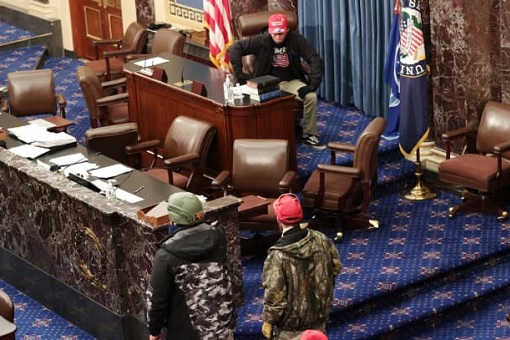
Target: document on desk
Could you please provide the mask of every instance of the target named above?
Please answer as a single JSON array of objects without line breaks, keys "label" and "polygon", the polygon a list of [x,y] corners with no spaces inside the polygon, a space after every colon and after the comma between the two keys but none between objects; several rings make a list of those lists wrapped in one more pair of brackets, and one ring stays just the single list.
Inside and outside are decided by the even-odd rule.
[{"label": "document on desk", "polygon": [[[117,199],[125,201],[131,203],[136,203],[143,200],[144,199],[140,197],[118,188],[116,188],[115,192],[115,196]],[[107,188],[108,184],[104,181],[100,180],[95,180],[91,182],[91,183],[103,191]]]},{"label": "document on desk", "polygon": [[133,169],[122,164],[116,164],[114,165],[113,165],[97,169],[90,172],[91,175],[96,177],[99,178],[105,179],[115,177],[119,175],[133,171]]},{"label": "document on desk", "polygon": [[136,65],[141,67],[146,68],[169,62],[169,60],[159,57],[155,57],[147,59],[146,59],[135,62],[133,63]]},{"label": "document on desk", "polygon": [[24,144],[19,146],[9,148],[8,151],[9,151],[22,157],[30,159],[34,159],[50,151],[50,149],[46,148],[39,147],[28,144]]},{"label": "document on desk", "polygon": [[56,125],[44,119],[40,118],[38,119],[36,119],[28,121],[29,124],[34,124],[45,128],[46,129],[51,128],[56,126]]},{"label": "document on desk", "polygon": [[72,154],[64,156],[52,158],[48,161],[58,166],[66,166],[75,164],[86,161],[87,157],[81,153],[74,153],[76,154]]},{"label": "document on desk", "polygon": [[48,148],[67,145],[76,143],[77,141],[75,137],[64,132],[55,133],[47,131],[47,128],[37,124],[28,124],[19,127],[9,128],[8,131],[15,136],[20,140],[28,144],[33,143],[34,146],[44,147]]}]

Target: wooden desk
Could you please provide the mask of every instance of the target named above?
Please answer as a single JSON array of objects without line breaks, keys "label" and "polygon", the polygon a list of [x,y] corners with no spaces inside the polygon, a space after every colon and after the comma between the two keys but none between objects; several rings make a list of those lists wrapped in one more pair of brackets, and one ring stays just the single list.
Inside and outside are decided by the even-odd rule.
[{"label": "wooden desk", "polygon": [[67,127],[74,124],[74,122],[70,120],[68,120],[59,116],[54,115],[49,117],[44,118],[44,120],[48,121],[48,122],[53,124],[56,126],[47,129],[50,131],[65,131]]},{"label": "wooden desk", "polygon": [[[165,70],[168,79],[166,83],[151,78],[138,72],[142,68],[133,62],[126,64],[125,69],[129,99],[130,120],[138,123],[140,134],[143,140],[154,139],[164,139],[169,126],[176,116],[181,115],[192,117],[211,123],[217,128],[217,134],[211,147],[207,165],[211,169],[217,172],[231,168],[233,140],[243,138],[250,138],[261,139],[268,138],[285,139],[289,141],[289,168],[296,170],[296,151],[294,125],[294,114],[292,109],[294,104],[294,95],[289,94],[273,100],[261,103],[250,101],[248,96],[232,105],[225,105],[223,93],[223,72],[194,61],[169,54],[159,55],[169,61],[158,66]],[[207,98],[190,92],[190,86],[179,87],[175,85],[183,80],[193,80],[203,82],[207,90]]]}]

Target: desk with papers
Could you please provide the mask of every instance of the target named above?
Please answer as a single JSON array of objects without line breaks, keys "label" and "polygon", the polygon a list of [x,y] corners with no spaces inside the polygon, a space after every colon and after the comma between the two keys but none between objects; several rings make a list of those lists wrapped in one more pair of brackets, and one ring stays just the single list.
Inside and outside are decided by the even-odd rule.
[{"label": "desk with papers", "polygon": [[[0,147],[0,263],[0,277],[98,338],[120,339],[147,338],[145,322],[145,293],[154,255],[158,242],[167,232],[166,227],[156,228],[138,218],[137,214],[140,208],[158,204],[167,199],[170,193],[181,190],[157,180],[136,169],[128,169],[109,158],[79,145],[49,151],[33,160],[17,155],[9,150],[25,144],[10,135],[6,139],[6,149]],[[234,197],[226,197],[205,203],[206,219],[216,220],[226,233],[228,241],[227,251],[231,264],[235,298],[238,305],[243,303],[241,257],[238,230],[237,208],[241,201]],[[115,175],[119,190],[124,191],[128,197],[140,198],[131,203],[126,199],[109,200],[105,196],[71,181],[61,174],[73,166],[80,166],[86,163],[98,165],[96,173],[88,172],[90,177],[103,183],[105,179],[100,177]],[[0,114],[0,126],[5,130],[24,124],[18,118],[5,114]],[[58,171],[49,171],[44,164],[58,166]]]}]

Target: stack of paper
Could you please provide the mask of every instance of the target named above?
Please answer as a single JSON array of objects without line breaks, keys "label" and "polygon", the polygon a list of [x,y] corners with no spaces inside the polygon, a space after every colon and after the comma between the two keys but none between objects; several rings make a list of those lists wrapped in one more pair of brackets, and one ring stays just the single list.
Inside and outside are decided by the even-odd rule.
[{"label": "stack of paper", "polygon": [[8,129],[9,133],[13,134],[17,138],[22,141],[26,143],[32,144],[34,146],[50,148],[60,146],[76,143],[77,141],[75,137],[64,132],[55,133],[47,131],[46,128],[37,124],[29,124],[22,126]]}]

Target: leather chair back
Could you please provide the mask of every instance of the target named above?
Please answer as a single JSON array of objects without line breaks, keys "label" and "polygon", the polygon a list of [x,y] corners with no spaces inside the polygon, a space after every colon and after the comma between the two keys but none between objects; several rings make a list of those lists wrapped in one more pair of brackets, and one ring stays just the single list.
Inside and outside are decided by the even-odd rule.
[{"label": "leather chair back", "polygon": [[353,157],[353,167],[356,168],[361,169],[362,173],[362,177],[361,182],[369,182],[373,180],[377,177],[378,155],[378,151],[381,135],[383,134],[386,122],[383,118],[374,118],[366,127],[360,136],[359,136],[355,146]]},{"label": "leather chair back", "polygon": [[[165,139],[162,153],[163,159],[173,158],[178,156],[192,153],[196,153],[201,156],[200,163],[194,167],[202,170],[206,165],[208,151],[217,129],[212,125],[206,122],[186,116],[177,116],[174,120],[168,130]],[[193,169],[190,167],[186,169],[193,173]]]},{"label": "leather chair back", "polygon": [[162,28],[157,31],[154,36],[152,43],[152,47],[151,54],[158,54],[164,52],[170,52],[175,55],[181,56],[183,55],[185,40],[185,35],[175,30],[166,28]]},{"label": "leather chair back", "polygon": [[126,154],[125,147],[129,145],[135,145],[138,141],[138,128],[136,123],[127,123],[95,128],[88,130],[85,134],[87,147],[99,152],[121,163],[137,168],[139,164],[132,164],[133,162]]},{"label": "leather chair back", "polygon": [[244,194],[248,194],[253,193],[267,197],[277,197],[281,194],[279,183],[287,171],[288,157],[288,141],[276,139],[238,139],[234,141],[233,150],[233,159],[231,175],[231,185],[237,193]]},{"label": "leather chair back", "polygon": [[12,72],[7,75],[8,82],[9,108],[10,114],[17,116],[24,116],[44,114],[56,115],[57,111],[57,104],[55,88],[54,75],[52,69],[39,69],[41,70],[22,71]]},{"label": "leather chair back", "polygon": [[86,104],[90,115],[91,123],[92,127],[98,127],[97,123],[100,117],[100,113],[98,108],[95,102],[106,95],[101,84],[100,80],[93,69],[85,65],[77,67],[77,78],[79,82],[80,87],[83,93]]},{"label": "leather chair back", "polygon": [[[509,140],[510,122],[510,105],[492,101],[489,101],[484,108],[478,129],[476,144],[477,152],[484,154],[492,153],[494,146]],[[503,154],[504,158],[510,159],[510,151]]]},{"label": "leather chair back", "polygon": [[148,33],[145,26],[138,22],[134,21],[128,26],[122,39],[122,49],[130,50],[133,54],[134,53],[138,54],[143,52],[147,38]]}]

